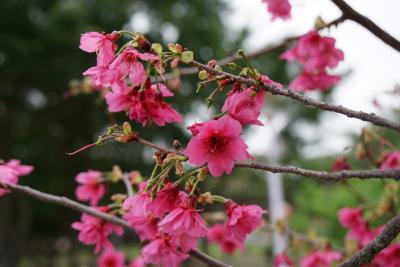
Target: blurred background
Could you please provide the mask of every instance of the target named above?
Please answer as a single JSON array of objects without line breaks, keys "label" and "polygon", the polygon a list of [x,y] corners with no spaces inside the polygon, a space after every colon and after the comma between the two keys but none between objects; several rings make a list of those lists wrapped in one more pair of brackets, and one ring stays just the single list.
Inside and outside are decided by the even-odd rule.
[{"label": "blurred background", "polygon": [[[66,97],[72,79],[82,79],[81,73],[95,63],[95,57],[78,50],[80,34],[89,31],[109,32],[124,29],[143,32],[151,41],[164,43],[177,42],[193,50],[197,60],[205,62],[213,58],[220,59],[243,47],[247,53],[292,36],[305,33],[312,28],[316,18],[320,15],[328,22],[341,14],[329,1],[292,0],[292,21],[272,21],[262,1],[228,0],[128,0],[1,0],[0,5],[0,158],[7,160],[15,157],[36,168],[31,176],[21,178],[21,183],[45,192],[74,198],[75,174],[90,169],[109,171],[117,163],[124,171],[139,170],[145,177],[152,170],[151,151],[137,144],[107,144],[71,157],[64,154],[91,142],[111,124],[106,112],[106,106],[97,93]],[[264,127],[248,127],[244,135],[253,155],[265,161],[296,165],[306,168],[329,170],[336,157],[349,154],[365,124],[341,116],[304,107],[290,100],[269,96],[261,120],[265,123]],[[0,267],[29,266],[96,266],[91,247],[84,247],[77,240],[77,233],[70,228],[71,223],[79,219],[79,214],[63,208],[42,203],[17,194],[10,194],[0,199]],[[346,22],[338,28],[323,32],[337,37],[337,46],[345,51],[345,60],[335,72],[342,75],[342,81],[334,90],[326,93],[312,93],[311,97],[379,114],[395,120],[399,118],[399,97],[391,93],[399,81],[400,55],[354,23]],[[290,226],[298,231],[327,238],[340,247],[346,231],[340,227],[336,218],[336,212],[340,207],[356,205],[359,201],[346,184],[321,183],[310,179],[284,175],[285,204],[280,208],[287,215]],[[134,123],[135,129],[148,139],[168,145],[176,138],[185,144],[190,136],[184,126],[206,120],[216,112],[223,99],[209,110],[204,103],[205,93],[195,95],[196,75],[183,77],[180,86],[170,101],[177,110],[187,117],[182,125],[169,125],[161,130],[153,125],[144,129]],[[210,179],[202,186],[231,198],[241,203],[258,204],[269,210],[268,189],[265,173],[237,169],[232,176]],[[249,239],[247,249],[232,256],[223,255],[217,247],[202,245],[204,250],[221,259],[239,266],[271,266],[271,233],[260,231]],[[367,15],[395,36],[400,37],[400,23],[396,13],[400,8],[400,3],[395,0],[387,0],[384,5],[376,1],[348,1],[354,8]],[[261,72],[287,85],[299,69],[280,60],[281,50],[257,58],[253,63]],[[353,181],[351,186],[376,203],[384,185],[379,181],[364,183]],[[126,251],[130,258],[139,254],[138,239],[129,234],[115,241],[117,247]],[[399,145],[400,141],[392,133],[379,130],[381,134]],[[348,155],[354,168],[368,167],[368,163],[357,161]],[[121,123],[127,118],[122,114],[115,114],[115,120]],[[110,195],[124,188],[110,187]],[[198,263],[188,261],[187,266],[202,266]]]}]

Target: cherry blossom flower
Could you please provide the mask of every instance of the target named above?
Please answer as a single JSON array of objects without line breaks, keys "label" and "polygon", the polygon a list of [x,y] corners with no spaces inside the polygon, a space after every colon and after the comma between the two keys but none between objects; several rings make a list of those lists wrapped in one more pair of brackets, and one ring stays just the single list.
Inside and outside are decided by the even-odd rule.
[{"label": "cherry blossom flower", "polygon": [[159,94],[154,86],[147,86],[145,90],[139,90],[136,88],[131,88],[123,92],[112,92],[105,95],[106,100],[110,112],[127,111],[131,120],[140,122],[143,126],[147,126],[152,122],[159,126],[163,126],[167,123],[178,122],[182,122],[182,116],[168,104],[163,101],[163,97],[169,96],[172,92],[160,89]]},{"label": "cherry blossom flower", "polygon": [[123,50],[109,66],[110,69],[117,70],[120,74],[122,78],[128,75],[130,80],[133,85],[137,85],[143,83],[146,79],[146,73],[143,65],[138,59],[146,61],[154,60],[153,61],[159,60],[157,56],[152,54],[146,53],[143,54],[141,53],[131,46],[129,46]]},{"label": "cherry blossom flower", "polygon": [[188,196],[183,196],[183,201],[179,203],[178,207],[173,210],[169,213],[162,219],[158,225],[159,230],[172,236],[180,238],[181,245],[182,251],[187,251],[195,247],[198,239],[207,235],[207,229],[204,221],[195,208],[194,204],[195,202],[195,198]]},{"label": "cherry blossom flower", "polygon": [[400,151],[395,151],[393,152],[387,153],[384,157],[384,159],[380,166],[381,169],[393,169],[400,168]]},{"label": "cherry blossom flower", "polygon": [[283,252],[274,257],[274,267],[289,267],[294,266],[294,263],[292,259],[287,256],[284,252]]},{"label": "cherry blossom flower", "polygon": [[105,250],[100,256],[98,259],[97,263],[98,267],[125,267],[125,257],[124,253],[112,250],[113,249],[108,249],[110,250]]},{"label": "cherry blossom flower", "polygon": [[159,264],[165,267],[178,267],[180,263],[184,260],[190,256],[178,250],[178,246],[179,242],[173,238],[167,235],[163,235],[147,244],[142,250],[142,256],[145,262],[151,264]]},{"label": "cherry blossom flower", "polygon": [[345,158],[339,158],[335,160],[332,166],[332,171],[336,171],[349,170],[351,169],[351,167],[347,161],[347,159]]},{"label": "cherry blossom flower", "polygon": [[[0,183],[5,184],[17,184],[19,180],[19,176],[25,176],[30,174],[33,170],[33,166],[27,165],[22,165],[20,161],[16,159],[12,159],[4,164],[0,164]],[[0,196],[2,196],[9,192],[10,192],[10,190],[2,188],[0,188]]]},{"label": "cherry blossom flower", "polygon": [[314,251],[309,255],[303,258],[300,262],[300,266],[303,267],[330,267],[335,261],[339,261],[342,257],[340,253],[338,252],[327,249],[328,250],[320,251],[316,250]]},{"label": "cherry blossom flower", "polygon": [[284,88],[282,84],[271,79],[266,75],[261,75],[260,77],[260,81],[265,84],[268,85],[274,86],[280,89]]},{"label": "cherry blossom flower", "polygon": [[89,32],[81,35],[80,44],[79,48],[84,51],[90,53],[97,52],[97,66],[106,66],[113,60],[115,55],[115,51],[117,47],[115,41],[120,37],[120,33],[114,32],[106,35],[96,32]]},{"label": "cherry blossom flower", "polygon": [[317,71],[323,71],[327,68],[334,68],[344,59],[344,55],[343,51],[335,47],[335,39],[331,37],[324,37],[320,35],[317,31],[312,31],[300,38],[296,45],[292,48],[287,51],[281,56],[282,58],[290,61],[295,60],[302,64],[305,70],[310,72]]},{"label": "cherry blossom flower", "polygon": [[75,193],[78,200],[83,201],[90,201],[90,205],[93,206],[97,205],[98,201],[102,198],[105,193],[105,187],[102,180],[102,173],[98,171],[88,170],[90,171],[79,173],[75,178],[76,182],[80,184],[76,189]]},{"label": "cherry blossom flower", "polygon": [[144,260],[142,256],[140,256],[132,260],[130,264],[129,263],[129,267],[145,267],[146,265]]},{"label": "cherry blossom flower", "polygon": [[280,18],[284,20],[290,19],[291,15],[291,6],[288,0],[262,0],[262,2],[266,3],[268,7],[267,9],[269,13],[271,13],[272,17],[272,21],[278,18]]},{"label": "cherry blossom flower", "polygon": [[382,250],[374,259],[373,264],[377,265],[379,267],[396,267],[400,266],[400,243],[396,243],[389,246]]},{"label": "cherry blossom flower", "polygon": [[224,205],[227,211],[228,220],[226,224],[226,233],[227,237],[240,243],[244,243],[247,235],[252,232],[257,228],[263,224],[262,215],[267,212],[260,207],[256,205],[240,205],[236,203],[231,200],[227,200]]},{"label": "cherry blossom flower", "polygon": [[156,237],[159,232],[158,231],[158,224],[160,221],[160,219],[155,217],[151,214],[149,214],[146,216],[135,216],[129,213],[125,213],[123,218],[134,228],[141,241],[148,240],[152,240]]},{"label": "cherry blossom flower", "polygon": [[202,165],[206,163],[210,172],[214,176],[219,176],[224,173],[231,174],[235,160],[242,160],[250,158],[250,156],[247,151],[247,146],[241,138],[240,136],[241,130],[241,126],[239,122],[229,116],[224,116],[217,120],[212,120],[207,122],[199,129],[199,133],[191,139],[187,146],[185,153],[188,157],[191,164],[198,165]]},{"label": "cherry blossom flower", "polygon": [[225,225],[220,224],[216,224],[209,228],[207,237],[208,237],[209,242],[219,244],[222,249],[222,251],[226,253],[231,254],[237,250],[238,249],[242,250],[243,248],[243,243],[237,241],[233,239],[228,238],[226,234],[226,229]]},{"label": "cherry blossom flower", "polygon": [[163,188],[161,190],[157,192],[155,198],[147,205],[147,209],[151,212],[154,217],[160,218],[166,213],[171,211],[176,208],[176,204],[179,192],[179,188],[177,184],[171,183],[170,182],[165,184]]},{"label": "cherry blossom flower", "polygon": [[322,90],[320,91],[325,91],[331,87],[339,82],[340,77],[336,75],[331,75],[323,71],[313,73],[305,71],[303,71],[300,75],[289,84],[289,88],[299,92],[304,92],[311,91],[317,89]]},{"label": "cherry blossom flower", "polygon": [[[102,248],[108,249],[112,249],[112,245],[108,238],[113,232],[118,235],[122,235],[123,231],[122,227],[102,220],[96,217],[91,216],[87,214],[82,214],[80,222],[75,222],[72,224],[72,228],[79,231],[78,240],[84,244],[89,245],[95,245],[95,253],[99,253]],[[107,212],[107,208],[101,207],[97,208],[103,212]]]},{"label": "cherry blossom flower", "polygon": [[151,201],[150,193],[148,191],[144,193],[144,190],[147,184],[148,183],[144,182],[140,184],[138,193],[126,199],[123,204],[123,208],[126,213],[128,213],[133,216],[140,217],[145,217],[149,214],[148,205]]},{"label": "cherry blossom flower", "polygon": [[227,114],[238,121],[243,125],[247,124],[264,125],[258,119],[262,107],[264,103],[265,97],[264,91],[260,91],[256,92],[252,88],[248,88],[241,91],[235,92],[228,95],[222,108],[222,112],[227,112]]}]

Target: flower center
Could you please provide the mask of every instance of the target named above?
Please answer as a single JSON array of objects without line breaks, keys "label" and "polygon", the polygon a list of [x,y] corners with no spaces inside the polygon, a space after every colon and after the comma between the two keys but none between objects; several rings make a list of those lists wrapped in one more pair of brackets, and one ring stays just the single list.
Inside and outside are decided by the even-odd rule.
[{"label": "flower center", "polygon": [[208,139],[205,144],[207,149],[210,153],[221,153],[225,152],[228,144],[228,139],[224,136],[222,136],[216,133],[213,133]]}]

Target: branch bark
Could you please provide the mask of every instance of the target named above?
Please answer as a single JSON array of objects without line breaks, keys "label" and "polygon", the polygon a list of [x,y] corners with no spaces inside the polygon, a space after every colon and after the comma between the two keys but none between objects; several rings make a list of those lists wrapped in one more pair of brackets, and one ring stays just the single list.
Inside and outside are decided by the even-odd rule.
[{"label": "branch bark", "polygon": [[352,118],[356,118],[360,120],[369,122],[375,125],[395,130],[400,132],[400,123],[390,121],[384,118],[380,117],[373,113],[365,113],[367,112],[353,110],[340,105],[336,105],[330,104],[313,99],[289,89],[281,89],[275,86],[271,85],[264,84],[260,84],[255,80],[248,78],[242,77],[235,75],[222,71],[217,70],[194,60],[189,63],[201,70],[205,70],[210,73],[216,75],[222,75],[235,81],[245,84],[254,86],[258,86],[274,95],[279,95],[287,97],[295,100],[302,103],[307,106],[311,106],[323,110],[335,112],[346,116]]},{"label": "branch bark", "polygon": [[361,266],[365,264],[370,263],[379,252],[385,248],[390,245],[390,244],[396,237],[400,232],[400,215],[398,215],[391,219],[386,225],[381,233],[372,241],[366,246],[351,257],[337,266],[340,267],[350,267]]},{"label": "branch bark", "polygon": [[353,21],[359,24],[368,30],[388,45],[400,52],[400,41],[395,38],[381,28],[371,20],[367,17],[359,13],[350,6],[343,0],[331,0],[342,12],[344,17]]},{"label": "branch bark", "polygon": [[[76,211],[81,213],[85,213],[90,215],[115,224],[123,227],[126,229],[132,230],[132,227],[124,220],[115,216],[102,212],[87,206],[74,201],[62,196],[57,196],[42,192],[29,187],[15,184],[4,184],[0,183],[0,188],[11,189],[11,190],[28,196],[43,202],[59,205]],[[232,267],[198,250],[193,250],[189,253],[192,257],[196,258],[211,267]]]},{"label": "branch bark", "polygon": [[275,173],[287,173],[296,174],[301,176],[312,177],[316,178],[320,180],[329,181],[343,181],[344,179],[351,178],[367,179],[374,178],[391,178],[396,180],[400,180],[400,169],[389,169],[381,170],[383,169],[360,170],[347,170],[335,172],[320,171],[305,169],[293,166],[285,166],[271,165],[263,163],[257,162],[236,162],[234,166],[241,168],[249,168],[262,170],[269,171]]}]

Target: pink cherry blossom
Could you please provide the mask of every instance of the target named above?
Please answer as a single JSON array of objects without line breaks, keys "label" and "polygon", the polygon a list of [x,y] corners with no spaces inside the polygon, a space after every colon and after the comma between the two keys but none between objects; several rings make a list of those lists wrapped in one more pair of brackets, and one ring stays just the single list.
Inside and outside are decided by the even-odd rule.
[{"label": "pink cherry blossom", "polygon": [[289,19],[290,19],[291,15],[291,6],[288,0],[262,0],[262,2],[266,3],[268,7],[267,9],[270,14],[271,12],[272,18],[272,20],[275,20],[276,18],[280,18],[284,20]]},{"label": "pink cherry blossom", "polygon": [[145,267],[146,265],[144,260],[142,256],[140,256],[132,260],[130,264],[129,263],[129,267]]},{"label": "pink cherry blossom", "polygon": [[154,217],[160,218],[166,213],[171,211],[176,208],[176,204],[179,192],[179,188],[177,184],[171,183],[170,182],[165,184],[165,185],[161,190],[157,192],[155,198],[147,205],[147,209],[151,212]]},{"label": "pink cherry blossom", "polygon": [[183,201],[179,205],[179,206],[166,215],[160,222],[158,225],[159,230],[172,236],[180,238],[181,243],[181,247],[183,251],[187,251],[193,248],[197,245],[197,239],[207,236],[207,229],[204,221],[195,208],[194,204],[196,199],[190,196],[185,196]]},{"label": "pink cherry blossom", "polygon": [[105,250],[100,256],[97,261],[97,266],[100,267],[125,267],[125,257],[124,253],[112,250],[113,249],[108,249],[110,250]]},{"label": "pink cherry blossom", "polygon": [[225,201],[225,207],[227,211],[228,220],[226,224],[226,233],[227,237],[238,242],[243,243],[245,240],[247,235],[263,224],[262,215],[267,212],[260,207],[256,205],[240,205],[236,203],[231,200]]},{"label": "pink cherry blossom", "polygon": [[123,208],[125,212],[137,217],[145,217],[149,214],[148,205],[151,201],[151,197],[149,192],[147,191],[145,192],[143,191],[146,185],[146,183],[145,182],[140,185],[140,189],[138,193],[126,199],[123,204]]},{"label": "pink cherry blossom", "polygon": [[313,73],[305,71],[303,71],[300,75],[289,84],[289,88],[299,92],[305,92],[314,90],[318,89],[322,91],[325,91],[331,87],[339,82],[340,77],[335,75],[331,75],[323,71]]},{"label": "pink cherry blossom", "polygon": [[332,171],[336,171],[349,170],[351,169],[351,167],[347,161],[347,159],[345,158],[339,158],[335,160],[332,166]]},{"label": "pink cherry blossom", "polygon": [[243,125],[247,124],[264,125],[258,119],[262,107],[265,99],[265,95],[263,90],[256,92],[252,88],[248,88],[241,91],[235,92],[228,95],[222,108],[222,112],[227,112],[227,114],[238,121]]},{"label": "pink cherry blossom", "polygon": [[158,264],[164,267],[178,267],[180,263],[184,260],[190,256],[178,250],[178,242],[169,236],[165,235],[153,240],[145,246],[142,250],[142,256],[145,262],[151,264]]},{"label": "pink cherry blossom", "polygon": [[240,136],[241,130],[241,126],[239,122],[229,116],[224,116],[217,120],[212,120],[207,122],[199,129],[199,133],[191,139],[187,146],[186,151],[190,163],[196,165],[202,165],[206,163],[210,172],[214,176],[219,176],[224,173],[231,174],[235,160],[242,160],[250,158],[250,156],[247,151],[247,146],[241,138]]},{"label": "pink cherry blossom", "polygon": [[342,256],[339,252],[333,251],[326,249],[328,250],[320,251],[316,250],[314,251],[309,255],[300,260],[300,265],[302,267],[330,267],[335,262],[341,260]]},{"label": "pink cherry blossom", "polygon": [[[3,164],[0,164],[0,183],[5,184],[17,184],[19,181],[19,176],[25,176],[31,173],[33,169],[33,166],[27,165],[22,165],[20,161],[15,159],[10,160],[10,161]],[[10,190],[2,188],[0,188],[0,196],[2,196],[10,192]]]},{"label": "pink cherry blossom", "polygon": [[395,151],[393,152],[387,153],[384,157],[384,159],[380,166],[381,169],[393,169],[400,168],[400,151]]},{"label": "pink cherry blossom", "polygon": [[400,243],[396,243],[389,246],[382,250],[375,258],[373,262],[374,266],[377,265],[377,267],[396,267],[400,266]]},{"label": "pink cherry blossom", "polygon": [[141,217],[139,216],[135,216],[129,213],[125,213],[123,218],[133,227],[141,241],[148,240],[153,240],[158,234],[158,224],[160,221],[160,219],[155,217],[151,214],[149,214],[146,216]]},{"label": "pink cherry blossom", "polygon": [[285,52],[281,57],[287,60],[296,60],[303,65],[304,69],[309,72],[319,71],[323,71],[327,68],[335,68],[338,64],[338,63],[344,59],[343,51],[335,47],[335,39],[331,37],[323,37],[316,31],[312,31],[300,38],[296,45],[292,48]]},{"label": "pink cherry blossom", "polygon": [[90,205],[93,206],[97,205],[98,201],[102,198],[105,193],[105,187],[102,180],[102,172],[90,170],[86,172],[82,172],[77,175],[75,179],[80,185],[76,189],[75,193],[78,200],[83,201],[90,201]]},{"label": "pink cherry blossom", "polygon": [[96,32],[89,32],[81,35],[80,44],[79,48],[84,51],[90,53],[97,52],[97,66],[106,66],[113,60],[115,55],[115,51],[117,47],[114,42],[120,37],[120,33],[114,32],[106,35]]},{"label": "pink cherry blossom", "polygon": [[289,257],[283,252],[274,257],[274,267],[289,267],[294,266],[294,264],[293,260]]},{"label": "pink cherry blossom", "polygon": [[122,78],[128,75],[130,80],[133,85],[137,85],[143,83],[146,79],[146,73],[143,65],[138,59],[146,61],[154,61],[159,60],[157,56],[152,54],[144,53],[144,55],[131,46],[130,47],[125,48],[110,65],[110,69],[117,70],[120,74]]},{"label": "pink cherry blossom", "polygon": [[208,239],[211,243],[215,243],[219,245],[222,249],[222,251],[226,253],[231,254],[237,250],[238,249],[242,250],[243,248],[243,243],[237,241],[233,239],[228,238],[226,234],[226,229],[225,225],[219,224],[214,224],[208,231]]},{"label": "pink cherry blossom", "polygon": [[178,122],[182,122],[182,116],[167,103],[163,101],[163,96],[170,96],[170,92],[160,89],[160,93],[158,93],[154,86],[147,86],[144,91],[131,88],[123,92],[113,92],[105,95],[106,100],[110,112],[127,111],[131,120],[140,122],[143,126],[147,126],[152,122],[159,126],[163,126],[167,123]]},{"label": "pink cherry blossom", "polygon": [[[79,231],[78,240],[87,245],[95,245],[95,253],[99,253],[102,248],[108,249],[112,248],[112,243],[108,240],[108,236],[114,232],[118,235],[122,235],[123,231],[122,227],[102,220],[96,217],[91,216],[87,214],[82,214],[80,222],[75,222],[72,224],[72,228]],[[101,211],[105,212],[108,209],[104,208],[97,208]]]}]

